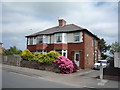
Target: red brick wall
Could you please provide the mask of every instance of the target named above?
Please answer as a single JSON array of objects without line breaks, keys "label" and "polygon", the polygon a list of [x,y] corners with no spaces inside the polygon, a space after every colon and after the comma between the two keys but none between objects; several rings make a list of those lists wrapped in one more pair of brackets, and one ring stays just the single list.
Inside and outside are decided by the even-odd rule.
[{"label": "red brick wall", "polygon": [[36,45],[27,45],[27,50],[28,48],[31,52],[35,52],[36,50]]},{"label": "red brick wall", "polygon": [[54,44],[54,48],[55,50],[58,49],[64,49],[64,50],[68,49],[68,45],[66,44]]},{"label": "red brick wall", "polygon": [[47,49],[48,52],[52,50],[54,50],[54,44],[48,44],[46,49]]},{"label": "red brick wall", "polygon": [[45,44],[37,44],[36,46],[36,50],[39,50],[46,49],[47,45]]},{"label": "red brick wall", "polygon": [[59,49],[62,49],[67,50],[68,49],[68,45],[66,44],[47,44],[49,45],[43,44],[38,44],[36,45],[27,45],[27,47],[30,51],[34,52],[33,51],[45,49],[48,51]]},{"label": "red brick wall", "polygon": [[[94,65],[94,46],[92,45],[93,41],[92,42],[93,38],[94,37],[92,37],[86,33],[84,31],[84,50],[85,58],[84,56],[85,64],[85,68],[92,68]],[[87,57],[87,55],[88,55],[88,56]]]},{"label": "red brick wall", "polygon": [[77,51],[80,53],[80,68],[84,69],[84,49],[83,51],[84,47],[84,43],[82,42],[80,43],[68,43],[68,57],[70,60],[74,60],[74,52]]}]

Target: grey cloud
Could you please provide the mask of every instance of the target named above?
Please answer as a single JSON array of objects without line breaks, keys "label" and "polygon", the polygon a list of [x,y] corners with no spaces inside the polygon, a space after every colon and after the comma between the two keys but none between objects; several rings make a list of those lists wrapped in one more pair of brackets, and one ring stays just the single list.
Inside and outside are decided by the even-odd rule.
[{"label": "grey cloud", "polygon": [[[3,20],[3,38],[5,46],[6,48],[8,44],[8,43],[12,43],[7,40],[8,38],[12,40],[13,39],[14,41],[15,42],[10,45],[17,45],[22,48],[20,49],[25,49],[25,46],[24,47],[19,44],[21,44],[25,45],[25,38],[24,36],[31,33],[46,29],[50,27],[55,26],[58,24],[57,21],[58,17],[60,18],[64,18],[67,22],[68,23],[73,23],[86,28],[90,30],[92,32],[96,34],[100,37],[104,37],[107,42],[110,43],[116,40],[117,40],[117,16],[117,3],[111,2],[102,3],[99,5],[98,6],[98,2],[89,2],[91,3],[85,2],[81,2],[73,3],[75,2],[67,3],[62,3],[58,2],[56,3],[52,2],[48,3],[38,2],[20,2],[14,3],[16,2],[8,3],[4,2],[3,5],[2,10],[3,8],[3,16],[2,14]],[[15,39],[18,39],[20,38],[21,38],[21,43],[18,43],[20,42]],[[34,29],[32,31],[28,30],[30,29]],[[21,34],[19,37],[19,38],[18,37],[19,34]]]}]

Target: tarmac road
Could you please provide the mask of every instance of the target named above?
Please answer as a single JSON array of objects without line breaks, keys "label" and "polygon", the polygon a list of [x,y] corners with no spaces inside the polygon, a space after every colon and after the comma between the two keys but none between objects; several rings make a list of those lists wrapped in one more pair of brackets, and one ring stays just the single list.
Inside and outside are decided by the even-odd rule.
[{"label": "tarmac road", "polygon": [[66,85],[61,83],[51,82],[53,81],[48,81],[44,79],[36,77],[29,76],[17,73],[12,72],[8,72],[3,70],[2,75],[3,75],[3,79],[2,88],[75,88],[77,87]]},{"label": "tarmac road", "polygon": [[105,80],[101,80],[96,78],[99,74],[101,72],[94,70],[81,70],[75,73],[69,74],[68,75],[64,74],[58,74],[53,72],[38,70],[26,68],[13,66],[5,65],[3,65],[2,68],[3,72],[2,76],[3,82],[3,88],[7,87],[18,88],[16,87],[29,88],[29,87],[36,88],[90,88],[90,90],[94,88],[96,90],[98,90],[98,88],[107,88],[111,89],[115,88],[119,88],[119,82],[117,81]]}]

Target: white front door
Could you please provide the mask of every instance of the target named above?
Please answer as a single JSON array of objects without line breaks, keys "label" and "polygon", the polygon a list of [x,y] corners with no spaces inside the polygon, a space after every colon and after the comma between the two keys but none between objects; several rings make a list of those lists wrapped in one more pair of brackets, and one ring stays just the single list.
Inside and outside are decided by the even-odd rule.
[{"label": "white front door", "polygon": [[74,60],[77,66],[79,67],[80,65],[80,53],[78,52],[74,52]]}]

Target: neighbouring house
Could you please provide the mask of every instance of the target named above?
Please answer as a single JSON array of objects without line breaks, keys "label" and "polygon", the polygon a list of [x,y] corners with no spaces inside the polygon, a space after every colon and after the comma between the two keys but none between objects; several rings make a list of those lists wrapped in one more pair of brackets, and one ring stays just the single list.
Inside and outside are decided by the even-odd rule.
[{"label": "neighbouring house", "polygon": [[99,38],[86,29],[81,27],[74,24],[66,24],[66,21],[63,19],[58,19],[59,25],[36,33],[26,36],[27,38],[27,49],[28,49],[32,52],[37,52],[44,53],[48,52],[52,50],[56,51],[60,53],[64,56],[70,59],[70,60],[74,60],[77,65],[82,69],[88,68],[92,68],[94,64],[100,57],[100,53],[98,49],[98,40]]}]

